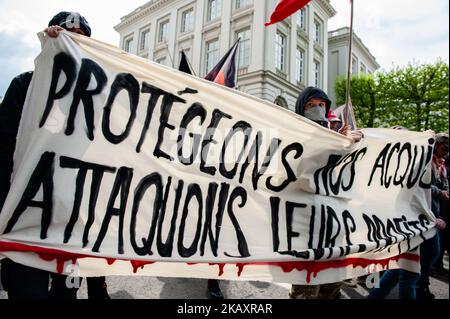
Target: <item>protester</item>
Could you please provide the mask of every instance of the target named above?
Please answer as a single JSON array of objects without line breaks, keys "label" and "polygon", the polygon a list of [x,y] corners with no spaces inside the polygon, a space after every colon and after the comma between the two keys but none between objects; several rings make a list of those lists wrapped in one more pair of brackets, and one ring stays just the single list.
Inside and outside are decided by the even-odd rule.
[{"label": "protester", "polygon": [[[330,115],[331,103],[332,103],[325,92],[318,88],[312,87],[307,87],[299,96],[296,105],[296,113],[309,119],[326,128],[330,128],[330,123],[327,115]],[[344,284],[341,282],[322,285],[292,285],[290,294],[290,298],[295,299],[337,299],[340,295],[340,290],[343,285]],[[350,137],[356,142],[359,142],[363,137],[363,132],[360,130],[356,131],[352,131],[349,125],[345,125],[338,131],[343,135]]]},{"label": "protester", "polygon": [[[445,133],[436,134],[436,140],[432,163],[432,177],[431,182],[432,204],[432,211],[436,218],[436,227],[438,230],[442,230],[446,228],[446,223],[441,217],[443,214],[443,204],[449,200],[449,187],[445,165],[445,158],[448,154],[449,150],[449,136]],[[420,277],[417,283],[417,299],[435,299],[429,288],[430,283],[429,279],[431,270],[434,263],[438,258],[440,254],[440,249],[439,232],[434,237],[424,242],[420,247],[420,252],[421,256],[420,260],[421,266],[421,272]]]},{"label": "protester", "polygon": [[61,31],[65,30],[82,35],[89,37],[91,36],[91,28],[89,24],[85,18],[78,13],[74,12],[69,12],[63,11],[54,16],[48,25],[48,28],[44,30],[50,37],[56,38]]},{"label": "protester", "polygon": [[[421,275],[404,269],[393,269],[384,272],[381,278],[380,282],[379,287],[371,290],[369,294],[368,299],[383,299],[387,297],[390,293],[394,287],[398,286],[398,299],[416,300],[416,283]],[[395,126],[391,129],[402,130],[408,130],[401,126]]]},{"label": "protester", "polygon": [[[300,94],[297,100],[295,112],[298,114],[307,118],[326,128],[330,128],[330,123],[327,117],[331,108],[331,101],[325,92],[318,88],[312,87],[308,87]],[[362,130],[351,130],[351,125],[344,125],[338,132],[343,135],[352,138],[354,142],[360,142],[364,135]]]},{"label": "protester", "polygon": [[[429,278],[430,268],[439,251],[439,242],[438,235],[437,236],[423,243],[420,248],[421,258],[421,274],[416,274],[403,269],[390,270],[384,273],[380,282],[380,287],[372,290],[367,298],[371,299],[382,299],[387,297],[392,289],[399,283],[399,299],[434,299],[434,295],[429,290]],[[441,210],[440,205],[448,201],[448,183],[445,187],[447,180],[445,168],[443,166],[442,158],[448,155],[448,137],[444,134],[438,134],[436,138],[436,143],[433,160],[432,168],[432,212],[439,218]],[[445,222],[438,218],[435,226],[442,231],[445,226]],[[395,126],[394,129],[406,129],[400,126]]]},{"label": "protester", "polygon": [[[13,79],[6,93],[0,109],[0,212],[3,206],[10,188],[10,180],[13,169],[13,157],[16,145],[16,140],[23,107],[29,86],[34,72],[26,72]],[[52,274],[52,287],[49,293],[48,289],[51,273],[22,265],[7,259],[2,261],[1,276],[2,284],[10,299],[45,299],[49,298],[60,299],[76,299],[77,289],[69,289],[66,284],[67,276]],[[86,19],[78,13],[72,12],[60,12],[52,18],[45,30],[48,36],[55,38],[64,30],[91,37],[91,29]],[[88,280],[89,298],[94,299],[109,299],[104,276]]]},{"label": "protester", "polygon": [[[432,275],[448,275],[448,270],[444,268],[444,257],[445,253],[449,254],[449,237],[450,227],[446,227],[445,229],[440,231],[439,235],[440,239],[440,245],[441,251],[440,255],[434,265],[432,271]],[[442,218],[448,226],[450,223],[449,201],[445,201],[441,204],[443,205],[442,214]],[[449,166],[449,156],[447,155],[445,162],[445,166],[447,173],[448,178]]]},{"label": "protester", "polygon": [[342,120],[338,117],[337,117],[333,111],[333,110],[330,109],[330,110],[327,117],[329,121],[330,125],[330,129],[336,132],[338,132],[342,127]]}]

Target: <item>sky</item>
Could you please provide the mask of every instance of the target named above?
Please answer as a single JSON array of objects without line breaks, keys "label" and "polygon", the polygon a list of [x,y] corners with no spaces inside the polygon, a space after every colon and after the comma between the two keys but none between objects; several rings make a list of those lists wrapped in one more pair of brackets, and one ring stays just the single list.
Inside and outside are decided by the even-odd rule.
[{"label": "sky", "polygon": [[[448,62],[449,58],[449,0],[355,0],[355,32],[374,55],[383,69],[388,70],[394,65],[404,66],[413,61],[420,63],[434,63],[439,57]],[[38,1],[26,0],[0,0],[0,96],[4,96],[9,83],[16,75],[33,69],[34,59],[40,51],[40,45],[35,33],[43,30],[51,18],[60,11],[78,11],[87,18],[93,30],[92,37],[115,45],[119,45],[119,34],[112,28],[120,22],[120,18],[147,2],[146,0],[109,1],[103,0],[42,0]],[[329,30],[350,25],[350,9],[349,0],[331,0],[332,5],[338,13],[329,22]],[[260,0],[254,0],[256,4]]]}]

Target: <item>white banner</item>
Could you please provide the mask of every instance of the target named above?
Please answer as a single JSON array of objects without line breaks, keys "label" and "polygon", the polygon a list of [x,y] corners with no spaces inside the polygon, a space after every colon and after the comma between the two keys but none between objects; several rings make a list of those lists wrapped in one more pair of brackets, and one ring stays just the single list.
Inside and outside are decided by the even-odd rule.
[{"label": "white banner", "polygon": [[434,141],[432,132],[418,133],[385,129],[366,129],[363,141],[358,144],[278,106],[125,53],[116,48],[89,38],[65,32],[55,40],[40,35],[43,49],[36,61],[35,71],[25,104],[17,141],[11,190],[0,215],[0,256],[40,269],[81,276],[116,275],[209,278],[316,284],[334,282],[390,268],[403,268],[418,272],[417,246],[435,234],[435,219],[431,211],[430,166]]}]

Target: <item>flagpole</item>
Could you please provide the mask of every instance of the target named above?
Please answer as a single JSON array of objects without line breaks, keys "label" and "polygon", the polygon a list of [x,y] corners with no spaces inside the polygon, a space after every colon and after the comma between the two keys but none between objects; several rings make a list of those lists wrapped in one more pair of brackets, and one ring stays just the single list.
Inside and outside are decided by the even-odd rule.
[{"label": "flagpole", "polygon": [[169,46],[167,42],[166,45],[166,46],[170,60],[171,60],[172,68],[174,68],[174,61],[170,52]]},{"label": "flagpole", "polygon": [[[238,60],[236,73],[235,78],[235,89],[239,88],[238,87],[239,75],[239,69],[241,61],[240,60],[241,56],[240,58],[239,50],[237,53],[238,57],[237,60]],[[240,43],[241,39],[241,37],[239,37],[237,41]]]},{"label": "flagpole", "polygon": [[348,124],[349,122],[349,113],[350,95],[351,77],[352,59],[352,55],[353,33],[353,29],[354,11],[354,7],[353,0],[350,0],[351,6],[351,16],[350,29],[349,44],[348,65],[347,73],[346,86],[346,100],[344,112],[344,119],[345,123],[343,124]]}]

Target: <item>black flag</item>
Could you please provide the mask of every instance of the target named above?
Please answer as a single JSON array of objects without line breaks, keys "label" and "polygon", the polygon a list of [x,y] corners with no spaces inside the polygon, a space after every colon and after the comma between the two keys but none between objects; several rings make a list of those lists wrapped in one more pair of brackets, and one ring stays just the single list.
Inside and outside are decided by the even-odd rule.
[{"label": "black flag", "polygon": [[191,74],[192,76],[193,72],[192,69],[190,65],[186,55],[183,49],[181,52],[181,59],[179,67],[179,71],[186,72],[184,73]]}]

